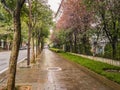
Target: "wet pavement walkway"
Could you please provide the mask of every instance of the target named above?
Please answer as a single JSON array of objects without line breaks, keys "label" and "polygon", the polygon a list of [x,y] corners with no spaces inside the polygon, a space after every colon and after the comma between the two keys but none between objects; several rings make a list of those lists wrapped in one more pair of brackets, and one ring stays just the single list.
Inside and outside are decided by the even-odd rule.
[{"label": "wet pavement walkway", "polygon": [[[17,72],[16,83],[19,85],[27,85],[33,87],[30,89],[24,89],[27,90],[115,90],[113,89],[112,89],[108,86],[105,85],[104,82],[101,82],[83,71],[82,71],[80,67],[76,66],[76,64],[72,63],[69,61],[65,60],[53,52],[47,49],[44,49],[40,57],[40,60],[38,57],[38,61],[37,64],[31,66],[31,68],[25,68],[20,66],[24,66],[25,62],[19,65],[18,68]],[[3,81],[2,84],[3,85],[7,82],[5,81]]]}]

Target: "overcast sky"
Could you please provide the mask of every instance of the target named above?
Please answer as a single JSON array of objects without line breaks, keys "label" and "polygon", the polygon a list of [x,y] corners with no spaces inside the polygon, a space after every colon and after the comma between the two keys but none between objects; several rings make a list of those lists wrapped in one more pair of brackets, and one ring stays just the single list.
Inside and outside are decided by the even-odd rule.
[{"label": "overcast sky", "polygon": [[57,12],[59,6],[61,2],[61,0],[48,0],[48,4],[49,4],[51,9],[55,12]]}]

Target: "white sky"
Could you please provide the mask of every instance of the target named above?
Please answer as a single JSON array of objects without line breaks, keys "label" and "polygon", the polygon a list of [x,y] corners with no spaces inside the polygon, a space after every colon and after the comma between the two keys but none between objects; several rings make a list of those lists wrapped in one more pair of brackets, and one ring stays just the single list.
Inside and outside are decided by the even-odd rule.
[{"label": "white sky", "polygon": [[51,9],[55,12],[57,12],[58,9],[61,2],[61,0],[48,0],[48,4],[49,4]]}]

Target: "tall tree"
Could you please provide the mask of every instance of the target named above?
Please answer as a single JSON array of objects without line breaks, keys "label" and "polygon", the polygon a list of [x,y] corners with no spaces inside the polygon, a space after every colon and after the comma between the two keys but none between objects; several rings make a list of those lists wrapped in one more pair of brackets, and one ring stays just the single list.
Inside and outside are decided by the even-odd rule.
[{"label": "tall tree", "polygon": [[[72,51],[77,53],[78,52],[78,48],[79,42],[76,42],[79,40],[80,42],[80,34],[85,34],[88,29],[88,28],[90,24],[90,11],[89,13],[86,9],[86,7],[82,2],[82,0],[68,0],[64,1],[64,2],[62,6],[62,11],[63,9],[62,16],[61,15],[60,19],[57,23],[57,29],[71,30],[70,34],[67,34],[70,36],[69,40],[68,40],[71,45],[69,46],[73,48],[71,49]],[[87,35],[84,35],[85,38],[86,38],[85,36]],[[85,40],[87,39],[83,39]]]},{"label": "tall tree", "polygon": [[30,63],[30,46],[31,36],[32,32],[31,34],[32,30],[31,27],[32,29],[32,7],[31,0],[28,0],[29,12],[29,16],[28,29],[28,46],[27,59],[27,64],[29,67]]},{"label": "tall tree", "polygon": [[[30,53],[32,53],[30,58],[31,62],[35,62],[35,49],[34,50],[35,45],[34,41],[37,41],[37,48],[36,50],[39,51],[40,51],[38,48],[38,46],[41,46],[39,45],[40,43],[42,38],[42,34],[41,33],[49,29],[52,24],[52,12],[49,8],[47,4],[41,1],[37,0],[36,1],[32,0],[31,1],[31,9],[29,12],[29,7],[29,6],[23,8],[23,12],[22,13],[23,17],[22,18],[24,22],[25,22],[28,27],[28,29],[32,29],[30,30],[31,34],[31,37],[30,35],[31,41],[31,46],[32,52]],[[31,10],[31,20],[30,20],[29,15],[29,13]],[[29,25],[29,21],[31,21],[31,24],[32,25]],[[35,39],[37,40],[34,40]],[[38,43],[39,41],[39,44]]]},{"label": "tall tree", "polygon": [[120,33],[119,31],[120,29],[120,25],[119,27],[120,21],[120,15],[119,17],[120,13],[119,11],[120,5],[120,0],[84,0],[86,4],[88,7],[88,8],[92,8],[90,9],[94,12],[94,16],[96,20],[96,23],[99,23],[99,27],[100,26],[103,28],[101,29],[106,35],[106,36],[108,39],[111,45],[112,49],[112,55],[114,59],[116,55],[116,53],[117,45]]},{"label": "tall tree", "polygon": [[21,23],[20,16],[22,7],[25,1],[26,0],[15,0],[17,1],[12,0],[8,1],[10,0],[1,0],[1,2],[6,11],[7,11],[12,15],[14,26],[14,36],[13,40],[12,49],[10,57],[9,68],[8,76],[7,89],[10,90],[15,90],[15,79],[16,73],[17,59],[19,51],[20,44],[21,34]]}]

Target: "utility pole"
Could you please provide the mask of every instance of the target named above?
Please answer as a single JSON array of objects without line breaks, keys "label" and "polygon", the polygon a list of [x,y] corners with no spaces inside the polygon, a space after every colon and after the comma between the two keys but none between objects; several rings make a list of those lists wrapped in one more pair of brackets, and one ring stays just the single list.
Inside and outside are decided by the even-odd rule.
[{"label": "utility pole", "polygon": [[31,37],[31,33],[32,29],[31,31],[32,25],[32,20],[31,7],[31,0],[28,0],[29,12],[29,19],[28,26],[29,24],[28,37],[28,44],[27,57],[27,66],[31,65],[30,64],[30,45]]}]

